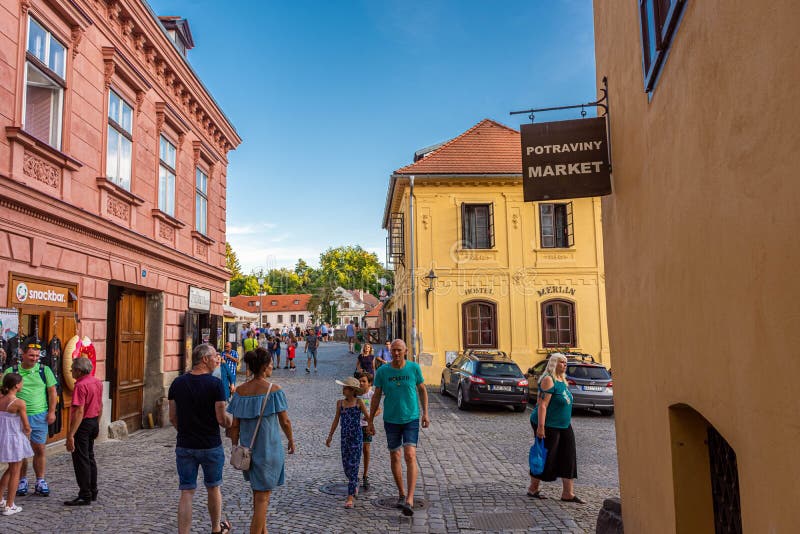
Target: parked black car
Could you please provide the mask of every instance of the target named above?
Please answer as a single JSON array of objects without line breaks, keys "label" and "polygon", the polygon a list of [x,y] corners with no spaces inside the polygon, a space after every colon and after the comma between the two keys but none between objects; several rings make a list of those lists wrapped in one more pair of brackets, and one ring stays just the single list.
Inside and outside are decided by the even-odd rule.
[{"label": "parked black car", "polygon": [[458,408],[464,410],[473,404],[495,404],[510,405],[518,412],[524,411],[528,401],[528,381],[516,363],[511,360],[507,354],[501,351],[468,350],[443,369],[440,390],[441,395],[451,394],[455,396]]},{"label": "parked black car", "polygon": [[[567,384],[573,396],[573,408],[596,409],[605,415],[612,415],[614,411],[613,384],[610,372],[602,365],[595,362],[593,357],[589,355],[564,354],[568,359],[566,372]],[[531,402],[536,402],[538,393],[538,381],[546,368],[548,360],[546,359],[531,367],[526,374],[529,381],[529,386]]]}]

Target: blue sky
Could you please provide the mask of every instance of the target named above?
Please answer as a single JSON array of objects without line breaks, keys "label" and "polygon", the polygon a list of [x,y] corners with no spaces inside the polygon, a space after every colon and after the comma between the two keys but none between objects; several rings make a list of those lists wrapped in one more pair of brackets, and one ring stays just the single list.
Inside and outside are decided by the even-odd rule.
[{"label": "blue sky", "polygon": [[[157,14],[187,17],[197,47],[189,52],[190,62],[245,141],[229,156],[227,234],[246,271],[259,267],[293,266],[299,257],[316,266],[320,253],[329,247],[356,243],[384,257],[385,233],[380,227],[390,172],[411,162],[415,150],[452,138],[486,117],[514,127],[528,120],[524,115],[511,117],[508,111],[540,106],[575,104],[595,99],[594,37],[591,0],[474,1],[470,0],[371,0],[201,1],[148,0]],[[537,121],[579,117],[577,111],[537,116]]]}]

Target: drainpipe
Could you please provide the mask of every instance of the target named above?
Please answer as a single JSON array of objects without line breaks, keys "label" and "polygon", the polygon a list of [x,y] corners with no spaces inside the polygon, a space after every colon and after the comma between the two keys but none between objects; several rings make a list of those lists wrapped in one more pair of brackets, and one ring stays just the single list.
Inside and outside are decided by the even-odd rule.
[{"label": "drainpipe", "polygon": [[410,224],[410,280],[411,302],[411,360],[417,362],[416,341],[416,294],[415,271],[415,253],[414,230],[414,176],[410,176],[409,214]]}]

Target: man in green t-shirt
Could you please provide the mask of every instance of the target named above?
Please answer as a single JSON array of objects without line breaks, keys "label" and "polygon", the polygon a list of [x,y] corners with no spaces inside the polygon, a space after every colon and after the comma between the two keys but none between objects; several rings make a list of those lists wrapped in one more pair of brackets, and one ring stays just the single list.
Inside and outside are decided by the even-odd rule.
[{"label": "man in green t-shirt", "polygon": [[258,346],[258,344],[253,331],[249,330],[247,333],[247,337],[243,340],[242,344],[244,352],[254,351]]},{"label": "man in green t-shirt", "polygon": [[[429,422],[427,393],[419,364],[406,360],[407,347],[402,339],[396,339],[391,344],[392,359],[390,365],[383,365],[376,372],[374,380],[374,394],[371,401],[368,433],[375,434],[373,420],[379,409],[382,395],[386,396],[383,419],[390,456],[392,473],[399,492],[397,507],[402,509],[403,515],[413,516],[414,492],[418,471],[416,459],[416,449],[418,441],[420,424],[420,402],[422,406],[422,428],[428,428]],[[401,456],[405,459],[407,474],[407,487],[405,491],[403,486]]]},{"label": "man in green t-shirt", "polygon": [[[44,366],[43,380],[39,362],[41,343],[35,336],[28,336],[20,347],[23,352],[20,364],[6,369],[5,374],[16,371],[23,377],[23,388],[17,393],[18,398],[25,402],[28,419],[31,427],[30,441],[34,454],[33,465],[36,477],[35,495],[42,496],[49,496],[49,488],[45,479],[46,460],[45,445],[48,435],[48,425],[54,422],[56,417],[55,412],[57,403],[56,380],[50,367]],[[27,469],[27,460],[22,460],[20,479],[17,492],[17,496],[23,496],[28,494]]]}]

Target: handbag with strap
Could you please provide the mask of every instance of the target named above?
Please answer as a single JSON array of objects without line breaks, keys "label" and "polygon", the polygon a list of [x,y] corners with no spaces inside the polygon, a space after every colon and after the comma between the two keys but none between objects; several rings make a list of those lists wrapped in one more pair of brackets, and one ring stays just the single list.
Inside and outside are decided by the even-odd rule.
[{"label": "handbag with strap", "polygon": [[235,469],[245,471],[249,470],[251,462],[252,452],[261,423],[263,416],[273,385],[271,382],[269,388],[264,398],[259,416],[249,447],[240,444],[232,446],[230,461],[231,466]]}]

